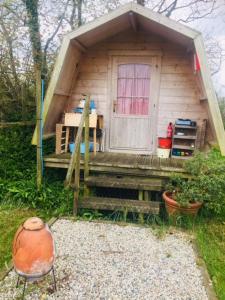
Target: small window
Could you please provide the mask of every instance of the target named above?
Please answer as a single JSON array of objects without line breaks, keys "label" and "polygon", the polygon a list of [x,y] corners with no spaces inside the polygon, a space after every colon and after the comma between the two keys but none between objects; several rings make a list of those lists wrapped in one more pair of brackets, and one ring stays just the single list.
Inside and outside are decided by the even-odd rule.
[{"label": "small window", "polygon": [[117,92],[117,100],[115,110],[117,114],[136,115],[149,115],[149,106],[150,84],[150,66],[146,64],[122,64],[118,66]]}]

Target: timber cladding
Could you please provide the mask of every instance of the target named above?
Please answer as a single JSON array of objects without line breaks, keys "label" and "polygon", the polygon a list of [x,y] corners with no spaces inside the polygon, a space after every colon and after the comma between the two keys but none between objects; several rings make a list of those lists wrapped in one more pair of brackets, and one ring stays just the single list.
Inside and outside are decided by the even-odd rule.
[{"label": "timber cladding", "polygon": [[188,118],[196,120],[200,126],[204,119],[208,119],[208,114],[204,104],[199,101],[201,92],[197,83],[196,75],[194,75],[191,56],[187,52],[186,48],[183,47],[158,36],[141,31],[137,33],[130,29],[102,41],[88,49],[82,56],[79,62],[79,71],[71,86],[70,96],[65,103],[64,111],[68,111],[77,105],[82,93],[90,94],[91,98],[95,100],[97,107],[98,113],[104,115],[104,122],[107,133],[110,123],[110,113],[111,105],[109,95],[110,57],[111,53],[123,53],[126,57],[126,50],[128,54],[140,52],[140,58],[142,52],[149,51],[155,57],[158,53],[161,58],[161,68],[159,82],[158,108],[156,130],[156,136],[165,136],[168,123],[173,122],[178,118]]}]

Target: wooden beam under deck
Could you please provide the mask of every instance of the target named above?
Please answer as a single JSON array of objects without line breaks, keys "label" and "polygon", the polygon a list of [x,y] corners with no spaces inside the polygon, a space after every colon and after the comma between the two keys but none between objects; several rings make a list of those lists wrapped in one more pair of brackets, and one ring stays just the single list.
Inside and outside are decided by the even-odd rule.
[{"label": "wooden beam under deck", "polygon": [[126,199],[107,198],[99,197],[87,197],[85,198],[79,202],[79,208],[99,209],[104,210],[125,211],[129,212],[133,212],[150,214],[157,214],[159,213],[159,209],[160,203],[155,201],[156,202],[150,201],[145,201]]}]

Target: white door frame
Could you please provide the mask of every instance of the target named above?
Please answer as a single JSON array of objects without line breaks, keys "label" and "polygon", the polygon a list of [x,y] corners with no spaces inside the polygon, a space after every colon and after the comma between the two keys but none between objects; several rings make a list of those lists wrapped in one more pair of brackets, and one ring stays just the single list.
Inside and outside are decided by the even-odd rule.
[{"label": "white door frame", "polygon": [[[111,116],[113,111],[112,86],[112,77],[113,63],[114,57],[123,56],[124,58],[128,58],[135,57],[135,62],[137,62],[137,57],[143,58],[149,57],[152,62],[151,66],[152,70],[151,84],[154,88],[150,89],[151,95],[150,97],[153,99],[151,106],[152,110],[151,121],[152,127],[151,125],[152,135],[152,143],[151,152],[147,151],[141,151],[141,154],[152,154],[156,152],[157,143],[158,111],[158,103],[160,84],[161,64],[161,60],[162,52],[160,51],[156,52],[155,50],[151,51],[152,50],[139,50],[135,51],[131,50],[123,50],[119,51],[115,50],[116,51],[109,51],[108,76],[108,85],[107,83],[108,91],[107,99],[108,107],[108,114],[106,117],[108,120],[107,124],[106,137],[106,150],[110,152],[133,153],[139,152],[135,150],[130,150],[110,149],[110,128],[112,120]],[[141,58],[140,61],[141,64]]]}]

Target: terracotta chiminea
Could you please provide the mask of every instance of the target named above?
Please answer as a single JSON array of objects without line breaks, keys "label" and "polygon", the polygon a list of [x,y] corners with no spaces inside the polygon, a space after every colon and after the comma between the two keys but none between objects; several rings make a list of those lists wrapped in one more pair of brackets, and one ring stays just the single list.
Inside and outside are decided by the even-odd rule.
[{"label": "terracotta chiminea", "polygon": [[[41,219],[36,217],[32,217],[27,220],[20,226],[15,235],[13,243],[13,262],[15,270],[19,276],[25,277],[24,292],[27,279],[32,279],[39,278],[47,274],[52,270],[54,275],[53,263],[55,257],[54,244],[52,235],[47,224],[44,223]],[[54,282],[55,284],[55,277]]]}]

